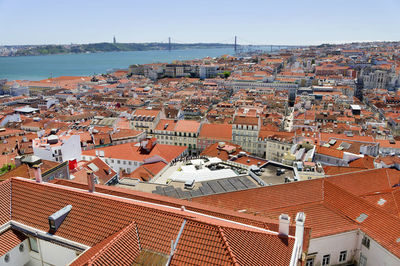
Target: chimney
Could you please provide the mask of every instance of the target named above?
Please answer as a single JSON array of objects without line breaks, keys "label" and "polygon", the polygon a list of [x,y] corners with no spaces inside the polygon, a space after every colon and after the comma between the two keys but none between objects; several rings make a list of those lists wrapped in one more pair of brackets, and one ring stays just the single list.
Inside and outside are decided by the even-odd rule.
[{"label": "chimney", "polygon": [[300,250],[302,250],[303,241],[304,231],[305,214],[302,212],[298,212],[296,216],[296,225],[295,238],[297,239],[300,246]]},{"label": "chimney", "polygon": [[93,173],[94,172],[89,170],[88,172],[87,170],[87,178],[88,188],[89,192],[93,193],[95,190],[95,178]]},{"label": "chimney", "polygon": [[281,214],[279,217],[279,235],[284,236],[288,236],[289,234],[289,230],[290,218],[288,214]]},{"label": "chimney", "polygon": [[14,159],[14,163],[16,167],[20,166],[21,164],[21,162],[22,156],[16,156]]},{"label": "chimney", "polygon": [[41,183],[42,183],[42,177],[41,168],[41,164],[37,164],[32,166],[34,170],[34,174],[36,182]]}]

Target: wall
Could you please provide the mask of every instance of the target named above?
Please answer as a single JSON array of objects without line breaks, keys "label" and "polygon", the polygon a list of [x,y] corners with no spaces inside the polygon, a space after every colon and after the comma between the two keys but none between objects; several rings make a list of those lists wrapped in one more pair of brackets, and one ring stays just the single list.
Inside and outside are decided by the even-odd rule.
[{"label": "wall", "polygon": [[23,253],[19,251],[19,247],[21,244],[17,246],[7,253],[8,254],[9,254],[9,261],[7,264],[4,260],[4,258],[6,254],[1,257],[0,258],[0,266],[10,266],[25,265],[30,259],[28,238],[21,243],[25,246],[24,247]]},{"label": "wall", "polygon": [[358,230],[354,230],[356,231],[352,231],[325,237],[316,238],[312,238],[310,242],[308,253],[308,257],[313,257],[312,253],[316,253],[315,256],[314,265],[321,265],[323,256],[330,254],[330,264],[332,265],[339,264],[339,255],[341,251],[347,250],[347,258],[346,258],[348,262],[352,261],[352,258],[356,256],[356,246],[358,239]]},{"label": "wall", "polygon": [[369,249],[362,244],[362,240],[365,234],[361,231],[355,229],[354,231],[346,232],[330,236],[311,239],[307,258],[311,257],[315,257],[314,264],[316,266],[321,265],[323,256],[330,254],[330,265],[339,265],[344,263],[339,261],[339,255],[341,251],[347,251],[346,262],[351,262],[353,261],[358,263],[360,258],[361,253],[367,260],[366,266],[373,266],[378,265],[383,266],[400,265],[400,259],[396,257],[372,239],[370,238],[370,244]]},{"label": "wall", "polygon": [[38,239],[38,245],[40,253],[35,253],[37,252],[30,251],[31,259],[30,263],[27,265],[41,265],[43,259],[43,265],[66,265],[77,257],[76,251],[42,240]]},{"label": "wall", "polygon": [[75,159],[78,161],[82,160],[81,159],[81,153],[80,136],[78,135],[71,135],[69,139],[68,138],[62,146],[61,145],[62,157],[63,161],[71,160]]},{"label": "wall", "polygon": [[[360,252],[363,256],[367,258],[367,262],[366,266],[374,266],[376,265],[385,266],[400,265],[400,259],[395,257],[394,255],[389,252],[377,243],[377,242],[370,238],[370,244],[369,248],[368,248],[361,244],[362,240],[362,239],[365,234],[361,232],[358,241],[358,245],[360,248]],[[360,254],[357,254],[356,260],[359,261]]]},{"label": "wall", "polygon": [[[133,161],[104,157],[99,158],[112,168],[112,169],[118,173],[119,173],[120,169],[121,168],[125,170],[126,172],[130,173],[132,172],[142,164],[144,164],[141,162]],[[89,161],[96,158],[95,156],[91,156],[85,155],[83,156],[86,161]],[[119,161],[120,163],[117,162]]]}]

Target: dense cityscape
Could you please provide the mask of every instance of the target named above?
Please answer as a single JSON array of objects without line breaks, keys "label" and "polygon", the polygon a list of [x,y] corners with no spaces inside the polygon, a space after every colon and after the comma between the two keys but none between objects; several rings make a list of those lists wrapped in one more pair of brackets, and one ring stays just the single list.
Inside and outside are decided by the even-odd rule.
[{"label": "dense cityscape", "polygon": [[400,93],[400,42],[358,42],[349,44],[312,46],[268,52],[249,52],[190,60],[138,65],[104,74],[88,76],[61,76],[38,81],[4,79],[0,81],[0,207],[0,265],[272,265],[400,265],[400,122],[399,113]]}]

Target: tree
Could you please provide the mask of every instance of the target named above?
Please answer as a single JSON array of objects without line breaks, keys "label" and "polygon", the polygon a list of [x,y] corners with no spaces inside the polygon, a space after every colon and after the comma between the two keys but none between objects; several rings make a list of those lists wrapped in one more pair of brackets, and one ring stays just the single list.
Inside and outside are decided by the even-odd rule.
[{"label": "tree", "polygon": [[10,171],[16,167],[14,164],[10,163],[6,164],[4,164],[0,169],[0,175],[2,175]]},{"label": "tree", "polygon": [[224,71],[226,72],[223,72],[223,75],[226,80],[231,74],[232,73],[228,71]]}]

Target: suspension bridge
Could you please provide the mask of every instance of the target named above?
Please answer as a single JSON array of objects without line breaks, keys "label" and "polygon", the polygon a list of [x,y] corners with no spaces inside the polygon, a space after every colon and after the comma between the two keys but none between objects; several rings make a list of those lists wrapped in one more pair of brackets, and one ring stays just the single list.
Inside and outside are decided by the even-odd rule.
[{"label": "suspension bridge", "polygon": [[[255,42],[249,41],[237,36],[233,36],[233,37],[216,42],[208,43],[206,44],[225,45],[228,47],[232,47],[234,53],[236,54],[256,52],[261,52],[266,53],[264,52],[272,53],[280,50],[289,49],[293,49],[306,47],[307,46],[293,45],[282,45],[266,44],[262,44]],[[169,37],[161,41],[161,43],[166,43],[166,50],[173,50],[179,48],[179,45],[196,44],[200,44],[199,42],[195,42],[181,41],[171,37]]]}]

